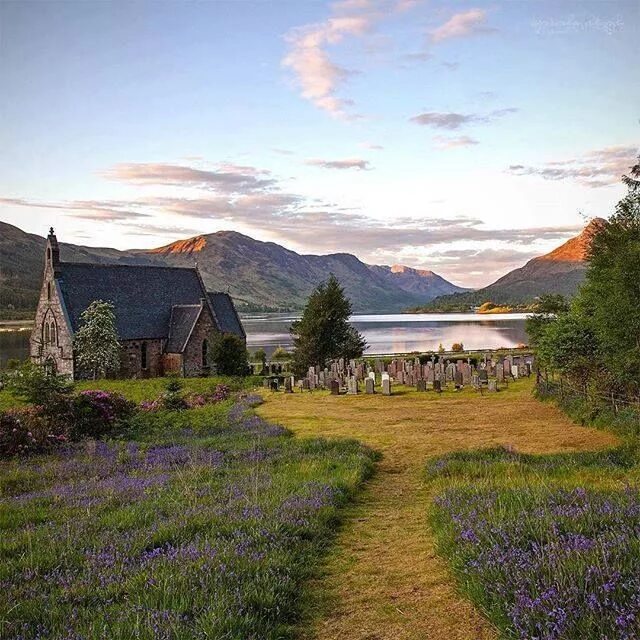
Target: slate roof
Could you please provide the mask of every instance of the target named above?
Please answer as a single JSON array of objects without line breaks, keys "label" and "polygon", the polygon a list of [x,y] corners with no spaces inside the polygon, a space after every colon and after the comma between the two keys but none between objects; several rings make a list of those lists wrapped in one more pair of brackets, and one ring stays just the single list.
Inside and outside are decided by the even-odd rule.
[{"label": "slate roof", "polygon": [[246,335],[232,300],[228,293],[218,292],[209,292],[208,296],[218,324],[221,331],[227,333],[232,333],[244,339]]},{"label": "slate roof", "polygon": [[197,269],[156,266],[106,265],[75,263],[60,263],[56,273],[73,332],[81,325],[80,314],[95,300],[100,299],[111,302],[115,308],[117,330],[120,340],[139,339],[169,338],[172,308],[177,305],[198,305],[207,295]]},{"label": "slate roof", "polygon": [[202,308],[199,304],[197,305],[177,305],[172,308],[168,342],[166,348],[167,353],[182,353],[186,346],[187,341],[200,315]]}]

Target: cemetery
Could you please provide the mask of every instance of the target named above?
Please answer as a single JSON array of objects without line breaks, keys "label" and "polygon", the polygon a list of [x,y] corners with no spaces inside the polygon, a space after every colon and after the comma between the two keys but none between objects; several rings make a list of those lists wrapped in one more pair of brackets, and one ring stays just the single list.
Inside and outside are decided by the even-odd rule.
[{"label": "cemetery", "polygon": [[372,357],[347,360],[343,358],[331,361],[324,367],[317,365],[309,368],[305,376],[299,379],[287,371],[287,362],[272,366],[266,364],[265,371],[273,372],[264,377],[263,386],[272,391],[297,392],[329,391],[333,395],[381,394],[388,397],[400,386],[413,388],[417,391],[441,393],[448,391],[458,392],[465,388],[471,388],[481,394],[498,392],[519,378],[529,378],[534,371],[535,361],[533,353],[520,350],[517,354],[484,352],[463,358],[458,354],[384,358]]}]

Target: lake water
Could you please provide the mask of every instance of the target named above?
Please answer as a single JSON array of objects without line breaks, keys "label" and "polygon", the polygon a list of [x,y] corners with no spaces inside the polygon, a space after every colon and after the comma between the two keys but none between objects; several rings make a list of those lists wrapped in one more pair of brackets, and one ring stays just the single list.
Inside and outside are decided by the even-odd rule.
[{"label": "lake water", "polygon": [[[366,338],[368,345],[367,354],[387,354],[437,350],[440,344],[449,349],[454,342],[462,342],[467,349],[491,349],[516,346],[521,343],[528,343],[525,328],[526,314],[502,314],[488,315],[466,314],[391,314],[387,315],[354,315],[351,322]],[[300,316],[293,314],[261,314],[242,318],[247,335],[248,348],[252,351],[262,346],[269,356],[279,345],[285,348],[292,346],[288,327]],[[13,358],[25,359],[28,354],[29,331],[0,331],[0,367],[4,366],[7,360]]]}]

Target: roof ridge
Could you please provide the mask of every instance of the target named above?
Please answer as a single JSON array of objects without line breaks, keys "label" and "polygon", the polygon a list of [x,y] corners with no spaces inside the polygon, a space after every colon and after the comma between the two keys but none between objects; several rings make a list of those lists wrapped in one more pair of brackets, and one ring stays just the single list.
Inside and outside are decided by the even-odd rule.
[{"label": "roof ridge", "polygon": [[59,266],[77,266],[97,268],[111,267],[126,268],[144,268],[169,270],[190,271],[197,271],[196,267],[186,267],[162,265],[150,264],[130,264],[108,263],[82,262],[61,261]]}]

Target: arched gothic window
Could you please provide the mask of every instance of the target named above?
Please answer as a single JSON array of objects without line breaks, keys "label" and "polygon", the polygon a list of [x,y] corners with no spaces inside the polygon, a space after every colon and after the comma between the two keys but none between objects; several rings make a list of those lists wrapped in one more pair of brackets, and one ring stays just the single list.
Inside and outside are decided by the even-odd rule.
[{"label": "arched gothic window", "polygon": [[45,322],[43,329],[43,340],[44,344],[49,344],[50,340],[50,327],[48,322]]},{"label": "arched gothic window", "polygon": [[51,342],[53,345],[57,345],[57,328],[54,320],[53,322],[52,320],[50,332]]},{"label": "arched gothic window", "polygon": [[52,293],[50,292],[52,291],[51,282],[48,282],[47,285],[47,298],[50,302]]},{"label": "arched gothic window", "polygon": [[147,344],[146,342],[142,342],[141,347],[141,368],[143,369],[147,369],[148,362],[147,351]]},{"label": "arched gothic window", "polygon": [[207,339],[204,339],[202,343],[202,365],[203,369],[208,367],[208,343]]}]

